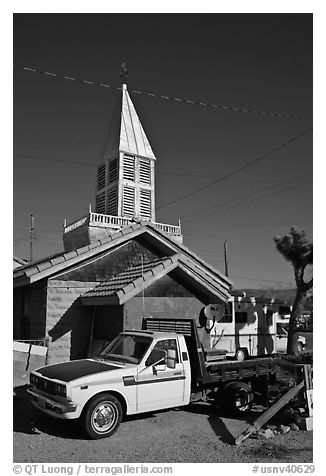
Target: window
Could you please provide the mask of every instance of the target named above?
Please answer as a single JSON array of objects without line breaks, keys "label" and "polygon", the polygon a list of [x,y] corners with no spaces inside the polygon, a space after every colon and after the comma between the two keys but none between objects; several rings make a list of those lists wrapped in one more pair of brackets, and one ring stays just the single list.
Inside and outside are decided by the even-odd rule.
[{"label": "window", "polygon": [[98,166],[97,171],[97,190],[100,190],[105,187],[105,181],[106,165],[104,164],[102,164]]},{"label": "window", "polygon": [[235,312],[235,322],[238,323],[247,323],[247,312]]},{"label": "window", "polygon": [[135,216],[134,215],[135,195],[135,189],[132,187],[124,186],[123,191],[123,215]]},{"label": "window", "polygon": [[276,331],[277,335],[281,335],[286,336],[288,335],[288,325],[280,323],[277,323],[276,326]]},{"label": "window", "polygon": [[123,178],[127,180],[134,181],[135,179],[135,158],[133,157],[124,155],[123,164]]},{"label": "window", "polygon": [[175,363],[179,363],[179,358],[177,346],[177,343],[175,339],[165,339],[167,340],[162,340],[157,342],[151,352],[146,362],[150,363],[145,365],[152,365],[152,362],[156,361],[156,355],[160,357],[161,353],[162,350],[167,352],[167,351],[171,349],[175,351],[176,357]]},{"label": "window", "polygon": [[151,218],[151,191],[146,189],[141,189],[140,192],[140,216],[144,218],[149,219]]},{"label": "window", "polygon": [[111,183],[117,180],[118,176],[118,159],[116,158],[112,160],[111,160],[109,164],[109,183]]},{"label": "window", "polygon": [[232,303],[226,303],[225,305],[225,309],[223,318],[218,321],[220,323],[232,323]]},{"label": "window", "polygon": [[134,363],[138,364],[144,356],[152,341],[152,339],[147,337],[142,336],[128,335],[124,334],[120,334],[117,338],[104,349],[99,355],[99,357],[110,360],[118,360],[118,361]]},{"label": "window", "polygon": [[139,164],[139,172],[140,176],[139,178],[140,182],[146,184],[150,185],[151,183],[151,170],[150,161],[142,159],[140,159]]},{"label": "window", "polygon": [[285,316],[283,315],[287,315],[291,314],[291,308],[288,306],[282,305],[280,306],[279,307],[279,314]]},{"label": "window", "polygon": [[105,214],[105,192],[101,192],[103,193],[99,193],[96,197],[96,213]]},{"label": "window", "polygon": [[167,351],[170,349],[171,349],[175,350],[176,354],[176,363],[180,362],[179,361],[177,346],[176,340],[174,339],[168,339],[166,340],[158,341],[155,346],[154,348],[162,349],[163,350]]}]

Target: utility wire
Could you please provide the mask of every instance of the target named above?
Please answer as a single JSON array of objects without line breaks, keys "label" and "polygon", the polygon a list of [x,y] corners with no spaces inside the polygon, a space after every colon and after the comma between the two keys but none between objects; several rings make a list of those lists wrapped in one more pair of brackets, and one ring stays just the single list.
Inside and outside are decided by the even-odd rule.
[{"label": "utility wire", "polygon": [[[73,161],[64,159],[46,157],[44,156],[34,155],[18,153],[13,153],[14,157],[41,160],[79,165],[94,168],[98,164],[94,164],[86,162]],[[174,172],[164,171],[160,171],[156,170],[154,174],[165,175],[170,175],[186,177],[197,178],[212,178],[212,175],[206,175],[191,173]],[[270,183],[279,184],[279,182],[272,180],[268,180],[257,178],[230,178],[225,180],[245,182]]]},{"label": "utility wire", "polygon": [[308,181],[303,183],[302,183],[277,191],[273,193],[250,200],[243,202],[239,204],[216,211],[206,214],[199,216],[199,217],[188,220],[183,220],[183,223],[189,223],[194,221],[199,220],[208,216],[214,215],[215,213],[219,213],[225,211],[235,208],[267,198],[293,189],[312,183],[312,181]]},{"label": "utility wire", "polygon": [[182,219],[186,217],[191,217],[195,215],[200,214],[205,211],[214,210],[224,205],[247,198],[254,195],[279,187],[283,185],[290,184],[290,183],[298,185],[294,180],[299,180],[313,174],[309,173],[293,178],[295,179],[288,180],[269,186],[269,187],[252,192],[248,193],[249,194],[242,195],[236,198],[227,200],[218,204],[215,204],[214,206],[198,210],[189,214],[180,216]]},{"label": "utility wire", "polygon": [[309,128],[284,142],[270,151],[254,159],[246,164],[223,176],[214,180],[211,182],[201,187],[186,194],[157,207],[157,209],[160,209],[190,197],[220,182],[253,165],[263,160],[273,154],[293,143],[313,130],[312,128]]},{"label": "utility wire", "polygon": [[[264,116],[271,116],[277,118],[303,120],[312,120],[311,116],[301,115],[280,113],[263,111],[259,111],[254,109],[250,109],[239,106],[232,106],[209,103],[191,99],[181,98],[156,94],[154,93],[135,90],[127,90],[131,93],[153,97],[170,101],[202,106],[219,110],[247,113]],[[121,90],[122,88],[105,83],[81,79],[70,75],[61,75],[61,74],[43,71],[33,67],[28,67],[20,65],[14,65],[14,68],[30,72],[34,72],[47,77],[55,77],[57,78],[93,86],[108,88],[115,90]]]},{"label": "utility wire", "polygon": [[[291,282],[286,282],[275,280],[274,281],[270,280],[263,279],[259,278],[253,278],[245,276],[237,276],[234,275],[230,276],[230,279],[235,279],[233,278],[240,279],[246,279],[254,281],[259,281],[273,283],[278,284],[276,283],[284,284],[288,284],[293,285],[293,283]],[[262,290],[262,294],[263,292],[265,290]]]},{"label": "utility wire", "polygon": [[35,155],[31,155],[16,153],[12,154],[16,157],[25,158],[31,158],[39,160],[43,160],[56,162],[69,163],[71,164],[85,166],[90,167],[94,167],[97,165],[95,164],[94,164],[83,162],[74,161],[62,159],[52,158],[41,156]]}]

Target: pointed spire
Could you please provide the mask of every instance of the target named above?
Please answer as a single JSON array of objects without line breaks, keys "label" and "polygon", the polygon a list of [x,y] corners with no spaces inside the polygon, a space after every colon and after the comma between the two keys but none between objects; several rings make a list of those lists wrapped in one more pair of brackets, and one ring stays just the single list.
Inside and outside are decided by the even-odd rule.
[{"label": "pointed spire", "polygon": [[156,159],[148,139],[143,128],[132,101],[127,90],[127,85],[123,83],[122,90],[122,103],[121,118],[120,131],[119,150],[126,153],[145,157],[152,159]]},{"label": "pointed spire", "polygon": [[155,160],[156,158],[139,118],[134,105],[128,92],[126,81],[128,77],[128,72],[123,62],[120,76],[123,82],[121,88],[121,95],[116,105],[112,118],[109,130],[106,138],[106,142],[99,158],[99,162],[109,160],[120,152],[123,152],[127,154],[140,156]]}]

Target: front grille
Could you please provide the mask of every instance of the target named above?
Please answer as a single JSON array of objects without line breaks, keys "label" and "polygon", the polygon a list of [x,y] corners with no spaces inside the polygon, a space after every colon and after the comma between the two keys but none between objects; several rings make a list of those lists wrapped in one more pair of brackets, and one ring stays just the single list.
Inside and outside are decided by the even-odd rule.
[{"label": "front grille", "polygon": [[33,381],[34,382],[31,382],[36,388],[45,393],[52,395],[56,395],[55,391],[55,387],[56,383],[54,382],[52,382],[43,378],[37,377],[34,376]]}]

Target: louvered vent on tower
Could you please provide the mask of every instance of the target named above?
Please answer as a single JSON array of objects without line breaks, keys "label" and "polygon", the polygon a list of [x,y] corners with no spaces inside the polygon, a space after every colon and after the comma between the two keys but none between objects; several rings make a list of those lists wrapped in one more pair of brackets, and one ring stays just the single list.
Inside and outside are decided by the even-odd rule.
[{"label": "louvered vent on tower", "polygon": [[134,181],[135,179],[135,158],[130,156],[124,155],[123,164],[123,178],[127,180]]},{"label": "louvered vent on tower", "polygon": [[141,189],[140,192],[140,215],[142,218],[151,219],[151,191],[146,189]]},{"label": "louvered vent on tower", "polygon": [[109,183],[111,183],[117,180],[118,178],[118,159],[116,158],[112,160],[111,160],[109,164]]},{"label": "louvered vent on tower", "polygon": [[102,192],[96,196],[96,213],[105,214],[105,192]]},{"label": "louvered vent on tower", "polygon": [[123,215],[132,216],[134,216],[135,212],[134,210],[135,202],[135,189],[132,187],[124,186],[123,191]]},{"label": "louvered vent on tower", "polygon": [[146,184],[150,185],[151,181],[151,172],[150,161],[142,159],[141,158],[139,163],[140,167],[139,171],[140,177],[140,182]]},{"label": "louvered vent on tower", "polygon": [[118,211],[118,195],[117,190],[115,187],[114,189],[110,189],[108,192],[107,209],[107,213],[110,215],[117,215]]},{"label": "louvered vent on tower", "polygon": [[97,171],[97,190],[100,190],[104,188],[105,186],[105,181],[106,165],[104,164],[102,164],[98,166]]}]

